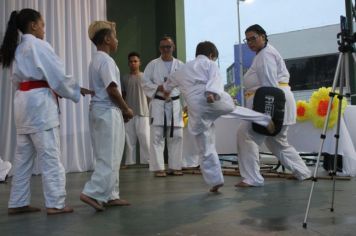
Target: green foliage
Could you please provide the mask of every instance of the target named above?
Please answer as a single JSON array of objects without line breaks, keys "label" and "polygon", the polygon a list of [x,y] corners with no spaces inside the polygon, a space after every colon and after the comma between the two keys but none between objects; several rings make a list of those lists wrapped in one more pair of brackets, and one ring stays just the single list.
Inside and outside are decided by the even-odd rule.
[{"label": "green foliage", "polygon": [[239,86],[234,85],[230,87],[227,92],[228,92],[231,97],[235,98],[237,94],[238,93],[240,88],[239,87]]}]

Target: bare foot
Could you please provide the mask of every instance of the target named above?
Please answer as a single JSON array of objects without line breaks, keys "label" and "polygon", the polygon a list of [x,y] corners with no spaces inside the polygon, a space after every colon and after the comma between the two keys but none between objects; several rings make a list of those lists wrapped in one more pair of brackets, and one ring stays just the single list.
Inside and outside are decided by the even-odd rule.
[{"label": "bare foot", "polygon": [[33,207],[28,205],[28,206],[19,207],[13,208],[8,208],[8,214],[11,215],[19,214],[28,213],[38,212],[42,210],[41,209],[36,207]]},{"label": "bare foot", "polygon": [[106,209],[96,200],[82,193],[80,195],[80,200],[94,208],[94,209],[98,211],[102,211]]},{"label": "bare foot", "polygon": [[114,206],[127,206],[131,205],[127,200],[121,199],[116,199],[114,200],[110,200],[106,203],[104,203],[104,206],[109,206],[107,207]]},{"label": "bare foot", "polygon": [[61,209],[55,208],[47,208],[47,215],[54,215],[59,214],[72,213],[74,211],[73,208],[66,206],[65,207]]},{"label": "bare foot", "polygon": [[253,187],[253,185],[250,185],[242,181],[240,182],[236,184],[235,183],[235,187]]},{"label": "bare foot", "polygon": [[154,173],[155,177],[166,177],[167,175],[165,171],[155,171]]},{"label": "bare foot", "polygon": [[275,131],[275,125],[273,121],[271,120],[267,126],[266,128],[270,134],[273,134]]},{"label": "bare foot", "polygon": [[219,184],[217,185],[216,185],[209,190],[210,192],[217,193],[219,189],[219,188],[223,186],[223,184]]}]

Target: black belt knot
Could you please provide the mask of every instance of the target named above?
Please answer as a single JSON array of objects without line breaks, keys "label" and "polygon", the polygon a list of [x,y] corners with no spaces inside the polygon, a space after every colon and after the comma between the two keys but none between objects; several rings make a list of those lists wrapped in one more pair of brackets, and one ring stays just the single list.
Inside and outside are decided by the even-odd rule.
[{"label": "black belt knot", "polygon": [[[173,137],[174,122],[174,118],[173,107],[172,108],[172,112],[170,132],[170,137]],[[163,130],[164,128],[163,137],[168,137],[166,136],[167,128],[167,121],[165,113],[165,110],[164,113],[164,125]],[[158,95],[155,95],[154,98],[156,99],[163,100],[167,100],[163,97]],[[179,94],[178,96],[170,97],[171,101],[176,100],[180,98]]]}]

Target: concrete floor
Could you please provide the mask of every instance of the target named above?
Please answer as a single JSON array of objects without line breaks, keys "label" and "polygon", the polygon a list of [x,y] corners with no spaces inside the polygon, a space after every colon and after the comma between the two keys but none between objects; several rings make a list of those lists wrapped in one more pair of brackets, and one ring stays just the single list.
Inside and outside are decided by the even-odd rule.
[{"label": "concrete floor", "polygon": [[[300,182],[294,180],[267,178],[264,187],[243,189],[234,187],[235,183],[239,181],[241,177],[225,176],[225,185],[219,194],[210,194],[201,176],[187,174],[181,177],[154,178],[146,168],[128,168],[120,171],[121,197],[130,201],[133,206],[110,208],[103,212],[98,213],[80,201],[79,196],[85,182],[89,178],[91,173],[72,173],[67,175],[67,203],[76,209],[73,214],[58,215],[48,217],[44,211],[36,213],[13,216],[7,216],[7,202],[11,183],[0,185],[0,236],[15,235],[37,236],[44,235],[54,236],[59,235],[138,235],[142,236],[181,235],[197,236],[208,235],[216,236],[257,235],[356,235],[356,188],[355,178],[350,181],[338,180],[336,186],[334,212],[330,212],[330,208],[332,193],[332,180],[319,180],[315,185],[308,221],[307,230],[302,227],[308,197],[312,181]],[[44,207],[40,176],[33,176],[32,181],[32,205]]]}]

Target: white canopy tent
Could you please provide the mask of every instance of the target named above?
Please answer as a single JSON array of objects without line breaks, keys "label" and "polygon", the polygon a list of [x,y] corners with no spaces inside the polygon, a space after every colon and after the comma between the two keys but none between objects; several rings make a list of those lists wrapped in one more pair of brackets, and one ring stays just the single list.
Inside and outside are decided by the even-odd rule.
[{"label": "white canopy tent", "polygon": [[[0,35],[1,43],[5,33],[8,20],[10,15],[13,10],[20,10],[23,8],[32,8],[41,12],[46,24],[46,31],[45,40],[51,44],[56,52],[62,59],[65,65],[65,71],[78,81],[81,86],[88,87],[88,66],[94,49],[88,37],[87,30],[90,23],[94,20],[106,20],[106,0],[60,0],[56,1],[38,0],[2,0],[0,3]],[[93,169],[93,159],[90,138],[88,120],[89,97],[82,97],[78,104],[68,101],[64,99],[60,99],[61,140],[62,162],[67,172],[72,172],[85,171]],[[3,160],[7,160],[11,162],[14,158],[16,142],[16,136],[14,124],[13,105],[14,89],[11,82],[11,75],[10,70],[3,70],[1,66],[0,71],[0,155]],[[35,173],[39,173],[39,169],[36,164]]]}]

